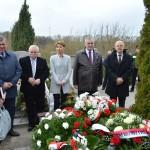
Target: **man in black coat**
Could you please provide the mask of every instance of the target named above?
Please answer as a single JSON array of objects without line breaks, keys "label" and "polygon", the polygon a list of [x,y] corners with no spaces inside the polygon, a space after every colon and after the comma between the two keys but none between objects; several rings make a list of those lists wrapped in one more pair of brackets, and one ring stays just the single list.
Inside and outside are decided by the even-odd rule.
[{"label": "man in black coat", "polygon": [[24,57],[20,59],[20,64],[22,68],[21,83],[21,92],[23,92],[25,100],[27,112],[28,116],[29,126],[28,130],[31,131],[35,126],[35,125],[39,123],[39,120],[37,114],[44,111],[45,97],[45,81],[46,79],[49,75],[49,70],[45,59],[38,57],[39,53],[39,47],[36,45],[31,45],[29,48],[29,56]]},{"label": "man in black coat", "polygon": [[119,107],[125,107],[125,100],[128,95],[129,97],[129,78],[131,73],[132,67],[132,57],[128,54],[124,48],[124,42],[122,41],[117,41],[115,44],[115,49],[107,58],[104,63],[107,69],[108,73],[108,83],[105,91],[110,97],[111,98],[118,99],[119,103]]},{"label": "man in black coat", "polygon": [[81,50],[76,56],[73,71],[73,83],[76,89],[77,87],[78,91],[78,95],[79,95],[85,92],[88,92],[90,95],[96,92],[97,91],[97,87],[102,84],[102,58],[98,52],[94,50],[94,40],[91,38],[86,38],[85,41],[85,49]]}]

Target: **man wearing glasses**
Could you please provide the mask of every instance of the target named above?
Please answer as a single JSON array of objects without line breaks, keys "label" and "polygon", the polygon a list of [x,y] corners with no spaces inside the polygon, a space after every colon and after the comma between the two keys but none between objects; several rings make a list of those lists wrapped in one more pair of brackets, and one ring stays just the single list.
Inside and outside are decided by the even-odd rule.
[{"label": "man wearing glasses", "polygon": [[74,87],[78,89],[78,95],[83,94],[81,93],[87,92],[91,95],[97,91],[97,87],[102,84],[102,58],[98,52],[94,50],[94,39],[93,39],[89,37],[87,38],[85,38],[85,48],[79,52],[77,54],[75,60],[73,72],[73,81]]}]

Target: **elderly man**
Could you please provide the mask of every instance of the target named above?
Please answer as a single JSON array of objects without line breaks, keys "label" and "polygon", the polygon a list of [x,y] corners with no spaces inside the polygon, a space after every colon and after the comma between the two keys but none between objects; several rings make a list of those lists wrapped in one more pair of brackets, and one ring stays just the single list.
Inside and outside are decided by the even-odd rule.
[{"label": "elderly man", "polygon": [[24,57],[20,59],[20,64],[22,68],[21,83],[21,92],[23,92],[25,100],[28,117],[29,125],[28,131],[31,131],[39,122],[39,120],[37,114],[42,112],[44,111],[45,97],[45,81],[46,79],[49,75],[49,70],[45,59],[38,57],[39,55],[39,47],[36,45],[31,45],[29,48],[29,56]]},{"label": "elderly man", "polygon": [[88,37],[88,38],[85,39],[85,48],[79,52],[76,56],[74,65],[73,76],[73,83],[76,89],[77,87],[78,91],[78,95],[85,92],[88,92],[90,95],[96,92],[97,91],[97,87],[102,84],[102,58],[99,53],[94,50],[94,41],[93,39]]},{"label": "elderly man", "polygon": [[118,98],[120,108],[121,107],[125,107],[125,100],[126,98],[129,94],[129,78],[131,73],[132,67],[132,57],[128,54],[124,48],[124,42],[122,41],[117,41],[115,44],[115,48],[113,52],[108,56],[104,63],[108,72],[108,82],[106,87],[106,91],[105,91],[110,97],[111,98],[117,99]]},{"label": "elderly man", "polygon": [[9,131],[9,135],[14,136],[20,136],[18,135],[20,134],[13,130],[13,123],[15,112],[15,101],[17,93],[17,87],[16,85],[20,77],[21,73],[21,68],[17,59],[16,55],[12,52],[6,50],[7,47],[6,40],[5,38],[0,36],[0,88],[1,86],[3,90],[6,91],[6,98],[4,104],[5,107],[8,111],[10,115],[11,119],[11,130]]}]

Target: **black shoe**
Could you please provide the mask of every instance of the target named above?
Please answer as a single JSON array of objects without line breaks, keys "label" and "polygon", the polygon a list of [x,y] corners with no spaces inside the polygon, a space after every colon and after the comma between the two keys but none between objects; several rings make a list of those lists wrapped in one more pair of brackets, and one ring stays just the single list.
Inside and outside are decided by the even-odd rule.
[{"label": "black shoe", "polygon": [[8,134],[8,135],[13,136],[19,136],[21,135],[17,132],[13,130],[10,130]]},{"label": "black shoe", "polygon": [[32,131],[34,127],[28,127],[28,132]]}]

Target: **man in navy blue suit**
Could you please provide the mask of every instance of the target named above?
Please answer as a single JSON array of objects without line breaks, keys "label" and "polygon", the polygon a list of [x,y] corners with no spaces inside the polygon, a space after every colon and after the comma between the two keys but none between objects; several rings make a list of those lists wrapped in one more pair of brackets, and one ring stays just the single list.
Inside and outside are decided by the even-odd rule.
[{"label": "man in navy blue suit", "polygon": [[6,98],[4,104],[5,107],[8,111],[10,115],[11,119],[11,130],[9,131],[9,135],[14,136],[20,136],[18,135],[20,134],[13,130],[13,123],[15,112],[15,103],[17,92],[17,87],[16,85],[21,75],[21,68],[17,59],[16,55],[14,53],[7,50],[6,51],[7,46],[6,43],[6,39],[4,37],[0,37],[0,88],[1,86],[3,90],[6,91]]}]

